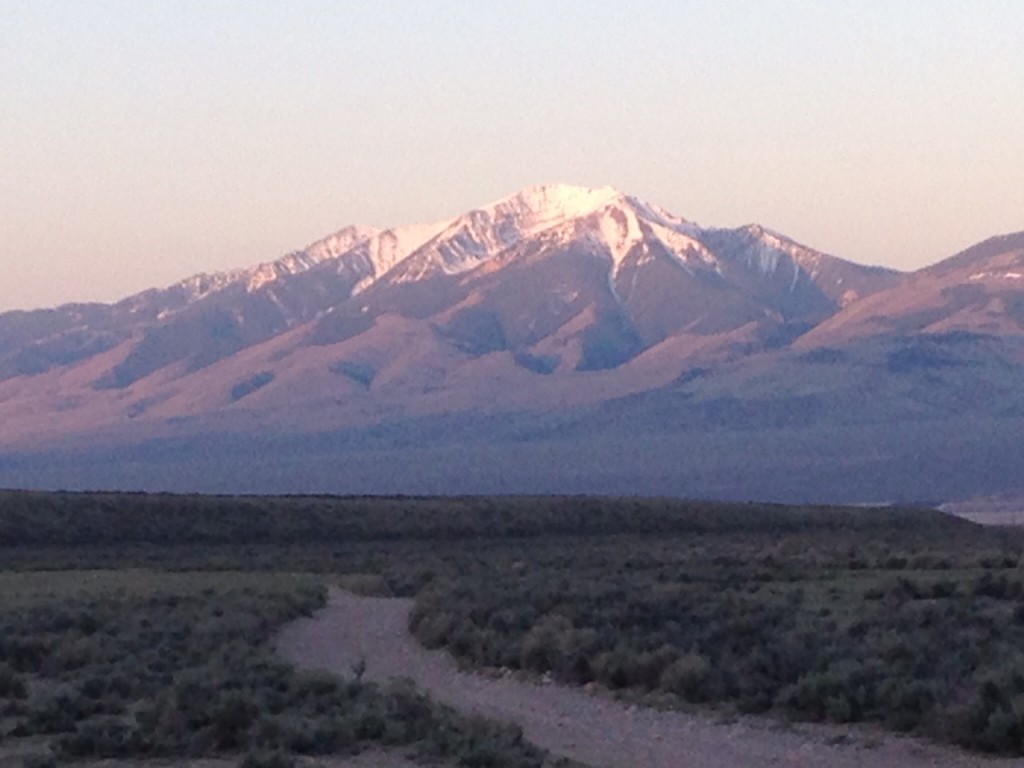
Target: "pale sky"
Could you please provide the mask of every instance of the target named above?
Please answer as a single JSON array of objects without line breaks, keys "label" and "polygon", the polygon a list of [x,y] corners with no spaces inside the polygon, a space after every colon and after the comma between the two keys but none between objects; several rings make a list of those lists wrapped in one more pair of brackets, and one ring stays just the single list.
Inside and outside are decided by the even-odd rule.
[{"label": "pale sky", "polygon": [[708,227],[759,222],[816,248],[856,261],[914,269],[992,235],[1024,229],[1024,3],[1019,0],[640,0],[378,0],[182,1],[94,0],[0,0],[0,310],[119,298],[199,272],[251,265],[278,257],[351,223],[391,226],[449,217],[536,183],[610,184]]}]

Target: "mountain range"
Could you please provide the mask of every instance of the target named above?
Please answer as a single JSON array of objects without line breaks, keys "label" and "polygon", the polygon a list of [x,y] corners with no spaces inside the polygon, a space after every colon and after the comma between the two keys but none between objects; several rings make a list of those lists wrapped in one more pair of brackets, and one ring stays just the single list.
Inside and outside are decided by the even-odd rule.
[{"label": "mountain range", "polygon": [[1024,233],[993,238],[913,274],[866,266],[822,253],[764,227],[705,228],[620,191],[553,185],[532,188],[446,221],[395,229],[348,227],[276,261],[230,272],[200,275],[111,304],[83,304],[0,314],[0,482],[5,485],[271,492],[592,492],[841,501],[939,500],[1024,492],[1020,432],[1024,422]]}]

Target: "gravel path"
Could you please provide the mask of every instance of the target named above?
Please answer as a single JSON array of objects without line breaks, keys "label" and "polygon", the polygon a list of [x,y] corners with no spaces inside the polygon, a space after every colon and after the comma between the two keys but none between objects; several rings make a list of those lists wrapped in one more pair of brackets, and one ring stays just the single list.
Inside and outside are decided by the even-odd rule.
[{"label": "gravel path", "polygon": [[998,760],[972,755],[871,729],[804,726],[787,727],[767,718],[743,718],[731,723],[719,723],[708,717],[633,707],[606,697],[559,685],[545,685],[460,672],[449,654],[424,650],[407,631],[410,600],[359,597],[333,588],[327,606],[311,618],[299,620],[285,629],[278,639],[278,652],[297,666],[351,676],[352,665],[360,658],[366,661],[365,677],[381,682],[396,677],[410,677],[423,691],[461,711],[520,724],[528,740],[559,755],[567,756],[598,768],[760,768],[773,765],[803,768],[922,768],[926,766],[1001,768],[1024,765],[1024,760]]}]

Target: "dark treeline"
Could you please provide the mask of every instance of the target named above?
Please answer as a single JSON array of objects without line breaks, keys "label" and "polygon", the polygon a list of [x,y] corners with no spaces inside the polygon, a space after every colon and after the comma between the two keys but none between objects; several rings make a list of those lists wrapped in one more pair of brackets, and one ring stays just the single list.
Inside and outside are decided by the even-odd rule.
[{"label": "dark treeline", "polygon": [[60,493],[0,491],[0,546],[34,546],[55,547],[136,544],[164,546],[271,544],[276,546],[305,543],[523,537],[559,535],[675,534],[762,530],[780,534],[811,529],[862,530],[970,527],[967,523],[927,509],[769,505],[637,498],[621,499],[590,497],[464,497],[442,498],[396,497],[247,497],[114,493]]}]

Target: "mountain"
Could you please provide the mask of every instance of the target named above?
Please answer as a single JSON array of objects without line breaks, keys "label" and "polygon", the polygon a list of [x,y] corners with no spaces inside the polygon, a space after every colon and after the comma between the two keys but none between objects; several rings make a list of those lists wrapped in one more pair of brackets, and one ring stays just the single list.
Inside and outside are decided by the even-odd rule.
[{"label": "mountain", "polygon": [[[310,321],[319,321],[313,337],[321,342],[365,330],[383,311],[421,319],[449,310],[448,331],[476,336],[495,330],[496,312],[512,346],[532,346],[589,306],[593,308],[592,335],[602,337],[583,353],[583,367],[609,366],[684,329],[701,336],[729,331],[754,323],[768,336],[786,326],[804,327],[825,318],[850,299],[892,284],[894,273],[830,258],[759,227],[707,231],[611,188],[592,190],[559,185],[533,188],[451,220],[432,225],[386,230],[352,226],[272,263],[226,273],[194,276],[166,289],[147,291],[112,305],[74,305],[51,310],[0,314],[0,378],[38,374],[84,361],[121,346],[123,354],[99,385],[121,389],[177,362],[192,372]],[[510,281],[535,304],[523,307],[523,298],[500,299],[497,283]],[[520,318],[511,317],[507,304],[516,305]],[[469,346],[492,342],[464,339]],[[596,354],[595,345],[610,349]]]},{"label": "mountain", "polygon": [[808,346],[874,336],[901,336],[957,332],[1000,336],[1024,334],[1024,232],[989,239],[945,260],[924,269],[829,318],[801,340],[801,345]]},{"label": "mountain", "polygon": [[[962,419],[999,435],[1024,414],[1016,386],[1024,359],[1019,341],[1022,235],[996,238],[925,270],[907,275],[826,255],[764,227],[706,228],[617,190],[553,185],[534,187],[445,221],[393,230],[351,226],[276,261],[225,273],[200,275],[108,305],[79,305],[0,315],[0,483],[219,490],[404,492],[583,491],[849,500],[920,496],[939,487],[926,467],[914,475],[904,464],[949,430],[969,443]],[[944,467],[944,497],[993,487],[979,479],[983,461],[952,472],[942,451],[934,465]],[[987,450],[980,432],[972,456]],[[835,453],[844,440],[853,459]]]}]

